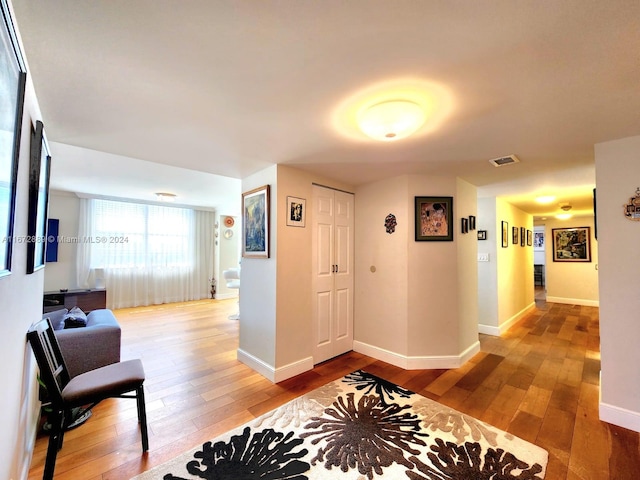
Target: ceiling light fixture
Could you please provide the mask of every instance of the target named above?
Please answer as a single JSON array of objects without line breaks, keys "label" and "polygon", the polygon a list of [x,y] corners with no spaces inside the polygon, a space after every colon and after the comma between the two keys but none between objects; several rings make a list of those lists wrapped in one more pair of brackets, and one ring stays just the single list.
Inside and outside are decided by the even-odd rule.
[{"label": "ceiling light fixture", "polygon": [[176,195],[171,193],[159,192],[155,194],[160,202],[174,202],[176,197]]},{"label": "ceiling light fixture", "polygon": [[537,203],[544,204],[548,204],[554,201],[557,198],[554,196],[549,195],[545,195],[543,196],[539,196],[535,199]]},{"label": "ceiling light fixture", "polygon": [[421,106],[413,102],[405,100],[393,100],[376,104],[363,110],[358,116],[358,124],[363,133],[376,140],[383,141],[394,141],[407,137],[416,131],[425,123],[426,119],[425,113]]},{"label": "ceiling light fixture", "polygon": [[563,211],[567,212],[572,209],[572,206],[568,204],[563,204],[565,205],[561,205],[560,207]]}]

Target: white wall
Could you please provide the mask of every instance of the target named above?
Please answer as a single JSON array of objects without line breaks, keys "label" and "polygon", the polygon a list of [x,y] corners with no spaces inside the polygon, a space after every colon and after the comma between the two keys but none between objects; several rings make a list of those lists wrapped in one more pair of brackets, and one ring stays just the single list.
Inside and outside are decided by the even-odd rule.
[{"label": "white wall", "polygon": [[[598,279],[598,243],[594,237],[594,216],[582,216],[564,220],[549,218],[545,221],[545,240],[546,244],[545,255],[545,267],[546,301],[549,302],[576,305],[599,306]],[[590,227],[591,246],[591,262],[555,262],[553,256],[553,230],[559,228],[572,228],[575,227]]]},{"label": "white wall", "polygon": [[[236,268],[240,268],[241,245],[242,231],[242,218],[238,216],[222,214],[217,217],[217,226],[215,230],[215,246],[216,254],[215,259],[216,271],[215,276],[217,283],[217,288],[216,299],[225,299],[238,297],[239,293],[238,289],[231,289],[226,287],[226,282],[223,276],[224,270]],[[228,217],[233,218],[234,224],[230,227],[225,225],[224,220]],[[229,239],[225,237],[225,233],[228,229],[233,233]],[[237,201],[240,202],[240,197]]]},{"label": "white wall", "polygon": [[[56,291],[60,289],[78,289],[76,270],[77,237],[78,233],[79,211],[80,200],[74,193],[51,190],[49,202],[49,218],[59,219],[59,229],[58,258],[57,262],[50,262],[46,264],[44,279],[44,291]],[[52,169],[55,168],[55,157],[52,161]]]},{"label": "white wall", "polygon": [[497,277],[498,271],[497,263],[498,259],[497,251],[501,246],[501,231],[495,227],[500,224],[496,217],[497,210],[495,197],[478,199],[478,216],[477,220],[478,230],[487,230],[487,240],[478,240],[478,254],[487,254],[489,261],[478,262],[478,318],[482,333],[498,334],[498,281]]},{"label": "white wall", "polygon": [[[0,338],[0,351],[2,355],[2,366],[3,391],[0,397],[0,423],[2,427],[0,437],[0,479],[26,479],[35,440],[39,405],[37,398],[35,361],[26,342],[26,334],[32,323],[40,319],[42,315],[42,302],[44,269],[26,275],[26,242],[17,242],[13,244],[11,274],[0,277],[0,300],[2,308],[2,326]],[[27,233],[30,134],[32,123],[42,118],[30,76],[28,76],[22,123],[14,230],[14,238],[25,237]]]},{"label": "white wall", "polygon": [[596,171],[599,272],[601,358],[601,392],[600,419],[640,432],[640,378],[638,367],[640,363],[640,349],[637,342],[640,337],[640,284],[639,280],[640,264],[640,222],[627,220],[623,215],[623,206],[640,186],[640,135],[595,145]]}]

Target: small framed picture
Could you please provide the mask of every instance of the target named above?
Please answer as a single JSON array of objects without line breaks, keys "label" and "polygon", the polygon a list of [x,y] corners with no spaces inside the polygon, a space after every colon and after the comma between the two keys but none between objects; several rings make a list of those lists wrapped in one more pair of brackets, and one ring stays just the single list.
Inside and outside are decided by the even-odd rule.
[{"label": "small framed picture", "polygon": [[242,194],[243,237],[243,243],[242,256],[246,258],[269,258],[270,224],[270,186],[266,185]]},{"label": "small framed picture", "polygon": [[509,244],[508,231],[508,222],[504,221],[502,221],[502,246],[503,248],[507,248]]},{"label": "small framed picture", "polygon": [[518,243],[519,238],[518,234],[519,232],[518,227],[513,226],[512,229],[512,244],[513,244],[517,245]]},{"label": "small framed picture", "polygon": [[531,230],[527,230],[527,246],[532,246],[533,238],[533,233]]},{"label": "small framed picture", "polygon": [[520,227],[520,244],[523,248],[525,246],[526,238],[526,230],[524,227]]},{"label": "small framed picture", "polygon": [[478,240],[487,240],[487,231],[485,230],[478,230],[477,232],[477,236]]},{"label": "small framed picture", "polygon": [[287,203],[286,226],[305,227],[306,207],[306,199],[289,196],[287,198]]},{"label": "small framed picture", "polygon": [[469,222],[468,218],[464,217],[465,218],[461,218],[461,233],[465,234],[468,233],[469,229]]},{"label": "small framed picture", "polygon": [[469,229],[472,230],[476,230],[476,217],[472,215],[473,216],[469,216]]},{"label": "small framed picture", "polygon": [[415,241],[453,241],[453,197],[439,197],[415,196]]}]

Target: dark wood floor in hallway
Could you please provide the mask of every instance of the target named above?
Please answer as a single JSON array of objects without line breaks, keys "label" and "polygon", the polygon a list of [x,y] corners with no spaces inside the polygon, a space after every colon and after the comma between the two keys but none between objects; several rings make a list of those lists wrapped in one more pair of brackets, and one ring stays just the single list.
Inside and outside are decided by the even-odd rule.
[{"label": "dark wood floor in hallway", "polygon": [[[546,479],[632,480],[640,477],[640,434],[598,421],[598,402],[600,361],[598,308],[536,302],[538,307],[500,337],[480,336],[482,351],[460,368],[448,370],[405,370],[357,353],[351,352],[319,365],[311,371],[275,385],[236,360],[238,322],[227,318],[238,307],[234,300],[204,300],[195,302],[116,310],[123,331],[122,359],[141,358],[145,366],[148,419],[150,431],[150,452],[141,454],[135,402],[128,400],[108,400],[94,408],[92,418],[82,426],[68,432],[57,462],[55,479],[108,480],[127,479],[274,408],[302,394],[360,368],[499,427],[547,449],[550,455]],[[41,479],[48,437],[41,435],[37,440],[29,479]]]}]

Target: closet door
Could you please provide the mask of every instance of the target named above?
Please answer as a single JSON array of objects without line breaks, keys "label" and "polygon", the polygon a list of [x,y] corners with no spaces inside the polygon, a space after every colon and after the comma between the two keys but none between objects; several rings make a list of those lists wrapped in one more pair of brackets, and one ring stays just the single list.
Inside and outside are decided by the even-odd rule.
[{"label": "closet door", "polygon": [[353,263],[354,195],[322,187],[314,186],[313,191],[313,262],[312,272],[313,278],[313,319],[314,363],[316,364],[351,350],[353,345]]}]

